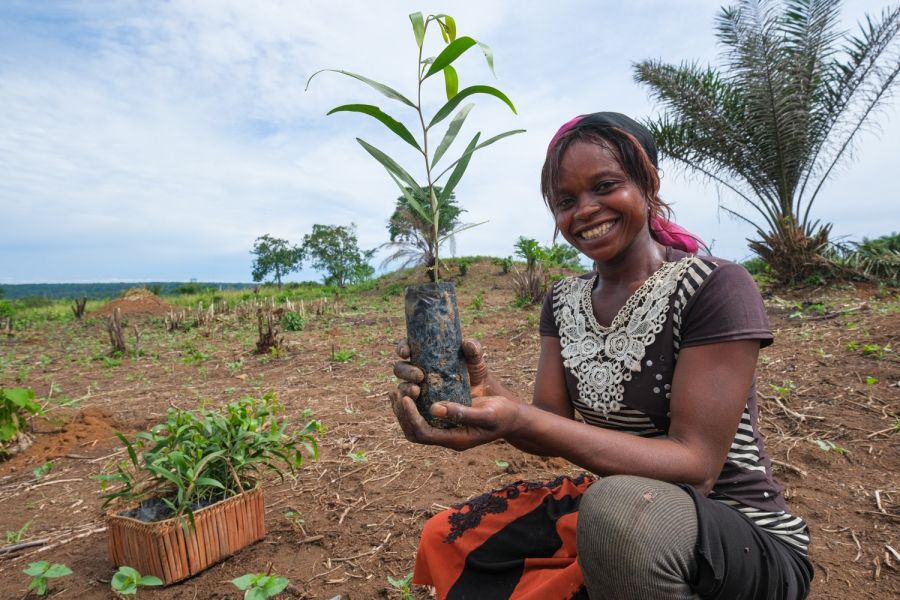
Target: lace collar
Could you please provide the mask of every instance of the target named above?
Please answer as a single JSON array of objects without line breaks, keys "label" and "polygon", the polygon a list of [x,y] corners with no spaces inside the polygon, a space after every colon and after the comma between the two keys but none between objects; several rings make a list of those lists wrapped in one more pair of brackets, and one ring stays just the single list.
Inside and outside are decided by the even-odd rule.
[{"label": "lace collar", "polygon": [[694,258],[686,257],[676,262],[664,262],[632,295],[620,309],[608,328],[599,324],[593,312],[591,294],[598,274],[588,279],[570,278],[560,281],[554,293],[554,312],[559,329],[563,362],[576,379],[580,401],[592,409],[606,414],[617,411],[622,407],[625,381],[630,381],[634,372],[639,372],[646,348],[652,344],[667,319],[670,298]]}]

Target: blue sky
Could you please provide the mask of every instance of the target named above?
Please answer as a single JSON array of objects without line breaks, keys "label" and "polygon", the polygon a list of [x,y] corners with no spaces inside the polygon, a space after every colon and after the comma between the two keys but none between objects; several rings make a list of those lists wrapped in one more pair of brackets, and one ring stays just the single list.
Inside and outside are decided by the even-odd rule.
[{"label": "blue sky", "polygon": [[[457,254],[510,255],[518,235],[549,243],[554,228],[538,193],[539,172],[547,141],[560,124],[577,114],[612,109],[642,118],[659,110],[631,77],[631,63],[648,58],[716,62],[713,22],[721,2],[700,0],[640,0],[627,3],[576,1],[457,1],[443,5],[406,1],[371,3],[324,0],[241,1],[237,0],[65,2],[5,0],[0,13],[0,283],[182,280],[249,281],[253,239],[266,233],[298,242],[315,224],[357,224],[360,246],[373,249],[387,239],[385,224],[398,194],[394,183],[354,140],[360,136],[414,168],[413,151],[367,117],[346,113],[325,117],[331,106],[354,102],[377,104],[402,118],[396,105],[352,79],[325,73],[305,92],[305,80],[317,69],[334,67],[362,73],[412,95],[414,89],[415,45],[407,15],[414,10],[451,13],[461,33],[488,43],[495,53],[496,80],[475,51],[460,60],[461,85],[485,83],[499,87],[517,104],[518,117],[492,98],[480,97],[457,143],[482,130],[486,136],[517,127],[528,131],[479,152],[456,192],[467,222],[489,222],[457,236]],[[900,230],[894,174],[900,154],[900,117],[896,100],[879,115],[879,127],[860,135],[853,160],[845,163],[817,199],[815,216],[834,223],[834,234],[858,240]],[[739,211],[746,210],[734,197],[663,162],[662,196],[673,204],[677,221],[710,242],[716,255],[739,261],[750,256],[745,240],[754,231],[717,209],[720,201]],[[870,0],[845,1],[844,16],[848,29],[874,4]],[[429,93],[436,106],[443,96],[437,77]],[[319,274],[305,269],[291,279],[317,279]]]}]

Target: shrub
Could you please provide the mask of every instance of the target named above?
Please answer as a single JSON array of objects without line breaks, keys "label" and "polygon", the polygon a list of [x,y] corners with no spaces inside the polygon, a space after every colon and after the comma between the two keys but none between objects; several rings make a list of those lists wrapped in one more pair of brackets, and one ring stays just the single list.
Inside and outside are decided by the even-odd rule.
[{"label": "shrub", "polygon": [[35,395],[33,390],[26,388],[0,388],[0,456],[7,453],[5,446],[18,440],[31,416],[42,414],[41,406],[35,400]]},{"label": "shrub", "polygon": [[513,264],[513,260],[511,256],[500,258],[495,258],[493,261],[494,264],[500,267],[502,274],[508,274]]},{"label": "shrub", "polygon": [[305,328],[307,321],[304,316],[294,311],[288,311],[282,316],[281,323],[284,330],[289,331],[301,331]]}]

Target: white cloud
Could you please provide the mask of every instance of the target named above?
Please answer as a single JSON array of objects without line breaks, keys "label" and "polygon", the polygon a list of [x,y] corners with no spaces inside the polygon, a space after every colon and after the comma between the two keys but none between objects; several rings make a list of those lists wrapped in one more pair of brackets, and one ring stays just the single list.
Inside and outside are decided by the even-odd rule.
[{"label": "white cloud", "polygon": [[[415,166],[415,153],[365,116],[346,114],[324,117],[329,107],[348,102],[374,102],[400,117],[404,109],[355,80],[325,72],[304,92],[308,75],[325,66],[360,72],[412,94],[416,50],[406,15],[420,5],[409,0],[372,7],[354,2],[210,1],[158,2],[11,3],[0,11],[0,37],[5,40],[0,65],[0,214],[5,229],[0,245],[0,281],[197,279],[248,280],[252,240],[263,232],[297,241],[316,223],[357,223],[361,247],[373,248],[385,240],[385,223],[397,194],[396,187],[353,139],[360,136]],[[462,31],[489,42],[494,50],[498,79],[492,80],[481,56],[473,50],[459,63],[464,85],[487,82],[505,91],[517,105],[519,117],[493,98],[482,97],[452,155],[479,129],[486,136],[518,127],[529,131],[480,151],[456,193],[470,221],[490,221],[458,237],[459,253],[509,255],[519,234],[549,243],[553,227],[538,193],[538,178],[547,140],[561,123],[578,113],[616,109],[639,117],[655,110],[643,90],[632,81],[630,62],[655,56],[668,61],[716,58],[712,25],[719,1],[664,2],[647,0],[615,7],[586,2],[497,2],[456,2],[452,9]],[[836,175],[816,206],[823,220],[834,221],[837,235],[874,236],[898,229],[889,178],[900,137],[896,111],[886,113],[881,137],[862,137],[856,161]],[[745,258],[748,228],[716,213],[716,191],[665,167],[664,197],[674,202],[678,219],[715,244],[714,250],[729,258]],[[861,0],[846,6],[845,14],[861,15]],[[432,91],[436,107],[442,85],[436,80]]]}]

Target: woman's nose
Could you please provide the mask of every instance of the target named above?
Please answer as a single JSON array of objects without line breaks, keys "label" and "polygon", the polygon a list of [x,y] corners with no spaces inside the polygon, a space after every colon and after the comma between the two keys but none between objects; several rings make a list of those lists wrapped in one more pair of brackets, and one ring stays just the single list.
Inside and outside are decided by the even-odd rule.
[{"label": "woman's nose", "polygon": [[576,204],[575,217],[578,219],[588,218],[592,216],[603,209],[603,205],[592,194],[585,194],[577,197]]}]

